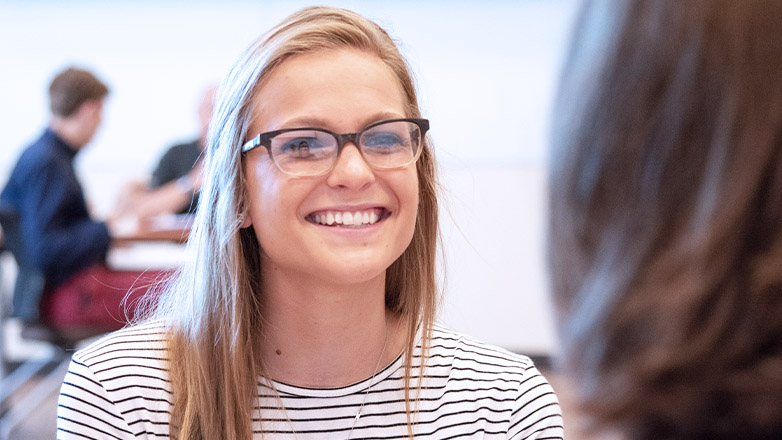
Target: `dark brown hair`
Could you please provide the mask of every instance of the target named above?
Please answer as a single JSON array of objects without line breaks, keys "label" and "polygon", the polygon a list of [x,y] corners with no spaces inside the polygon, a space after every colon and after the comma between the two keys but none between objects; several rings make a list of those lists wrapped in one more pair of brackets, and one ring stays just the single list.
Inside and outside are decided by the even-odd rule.
[{"label": "dark brown hair", "polygon": [[50,109],[53,115],[64,117],[69,117],[86,101],[101,99],[105,97],[109,91],[106,85],[99,80],[91,73],[85,70],[74,68],[67,68],[55,76],[49,87],[50,105]]},{"label": "dark brown hair", "polygon": [[614,2],[588,0],[578,22],[565,69],[556,108],[550,170],[549,262],[563,356],[560,365],[573,382],[574,398],[598,428],[615,427],[632,439],[782,439],[782,154],[782,2],[775,0],[663,0]]}]

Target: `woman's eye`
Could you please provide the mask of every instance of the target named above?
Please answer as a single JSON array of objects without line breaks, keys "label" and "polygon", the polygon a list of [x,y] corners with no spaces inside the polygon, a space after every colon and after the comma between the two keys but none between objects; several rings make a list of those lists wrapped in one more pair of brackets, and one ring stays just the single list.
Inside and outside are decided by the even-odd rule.
[{"label": "woman's eye", "polygon": [[410,148],[410,140],[409,136],[403,136],[396,132],[377,132],[366,135],[361,139],[362,149],[365,153],[374,154],[380,154],[384,155],[400,153]]},{"label": "woman's eye", "polygon": [[362,140],[363,145],[370,148],[383,148],[396,147],[404,144],[404,140],[399,134],[391,132],[379,132],[379,133],[366,134]]}]

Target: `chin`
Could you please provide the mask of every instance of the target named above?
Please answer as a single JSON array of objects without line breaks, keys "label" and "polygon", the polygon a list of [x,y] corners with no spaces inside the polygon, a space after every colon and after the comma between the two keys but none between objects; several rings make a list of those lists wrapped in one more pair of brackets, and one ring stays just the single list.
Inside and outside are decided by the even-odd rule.
[{"label": "chin", "polygon": [[387,265],[362,265],[362,267],[350,266],[344,266],[332,268],[327,274],[324,274],[324,280],[330,280],[335,284],[339,284],[347,286],[353,285],[357,285],[374,282],[381,280],[384,284]]}]

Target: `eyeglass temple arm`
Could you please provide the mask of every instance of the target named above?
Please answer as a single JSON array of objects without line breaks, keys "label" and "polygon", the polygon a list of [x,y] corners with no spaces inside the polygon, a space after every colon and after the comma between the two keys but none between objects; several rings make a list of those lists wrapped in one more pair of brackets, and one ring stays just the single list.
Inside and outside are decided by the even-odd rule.
[{"label": "eyeglass temple arm", "polygon": [[242,151],[242,153],[245,153],[259,146],[260,144],[260,135],[261,134],[257,135],[252,139],[243,144]]}]

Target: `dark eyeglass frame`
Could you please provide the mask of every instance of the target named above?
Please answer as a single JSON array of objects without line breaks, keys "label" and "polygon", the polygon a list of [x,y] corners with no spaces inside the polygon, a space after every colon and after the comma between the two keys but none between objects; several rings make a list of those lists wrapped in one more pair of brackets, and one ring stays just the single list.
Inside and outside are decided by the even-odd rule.
[{"label": "dark eyeglass frame", "polygon": [[[333,164],[326,170],[321,173],[310,175],[304,175],[301,177],[310,177],[319,176],[327,173],[333,169],[344,147],[349,141],[355,145],[367,164],[372,168],[385,170],[399,168],[403,167],[416,162],[420,156],[422,150],[425,136],[430,127],[428,119],[418,118],[398,118],[379,121],[367,125],[358,132],[340,134],[324,128],[316,127],[299,127],[275,130],[259,134],[254,137],[243,144],[242,149],[243,155],[260,146],[265,147],[269,155],[277,168],[282,172],[286,174],[295,175],[282,169],[277,162],[272,152],[271,145],[272,138],[286,132],[305,130],[318,131],[332,135],[337,141],[337,151]],[[413,123],[419,127],[421,134],[421,145],[418,149],[414,158],[410,163],[391,168],[378,168],[367,161],[361,148],[359,142],[361,135],[376,126],[394,122],[408,122]]]}]

